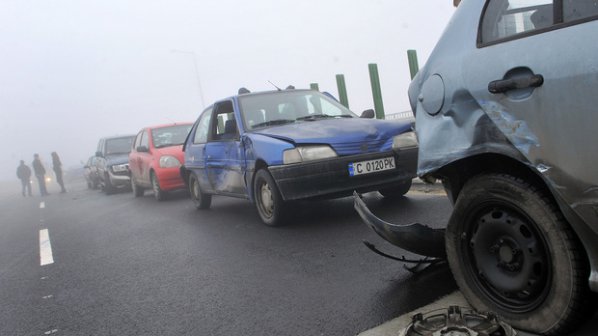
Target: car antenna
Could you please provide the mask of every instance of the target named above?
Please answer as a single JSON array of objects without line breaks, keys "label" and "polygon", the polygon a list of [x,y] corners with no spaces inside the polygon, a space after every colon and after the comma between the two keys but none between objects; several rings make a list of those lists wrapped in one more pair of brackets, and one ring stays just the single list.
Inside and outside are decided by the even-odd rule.
[{"label": "car antenna", "polygon": [[274,86],[277,90],[278,91],[283,91],[281,89],[269,80],[268,81],[269,83]]}]

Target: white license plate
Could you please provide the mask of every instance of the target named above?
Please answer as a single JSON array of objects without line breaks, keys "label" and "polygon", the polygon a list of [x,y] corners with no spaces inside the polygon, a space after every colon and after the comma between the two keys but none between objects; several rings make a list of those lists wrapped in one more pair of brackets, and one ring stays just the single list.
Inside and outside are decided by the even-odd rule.
[{"label": "white license plate", "polygon": [[348,165],[349,175],[354,176],[366,174],[395,169],[395,161],[394,157],[387,157],[385,158],[351,163]]}]

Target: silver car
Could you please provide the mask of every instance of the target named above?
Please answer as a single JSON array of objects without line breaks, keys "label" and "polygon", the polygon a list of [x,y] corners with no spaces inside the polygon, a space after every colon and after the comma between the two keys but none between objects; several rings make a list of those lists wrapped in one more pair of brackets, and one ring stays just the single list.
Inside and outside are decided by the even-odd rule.
[{"label": "silver car", "polygon": [[575,326],[589,302],[589,291],[598,292],[598,115],[598,0],[463,0],[459,6],[437,46],[410,86],[409,97],[416,116],[416,129],[419,141],[418,174],[425,179],[442,181],[455,206],[445,234],[446,255],[458,285],[471,304],[478,310],[495,312],[515,327],[543,334],[562,335]]}]

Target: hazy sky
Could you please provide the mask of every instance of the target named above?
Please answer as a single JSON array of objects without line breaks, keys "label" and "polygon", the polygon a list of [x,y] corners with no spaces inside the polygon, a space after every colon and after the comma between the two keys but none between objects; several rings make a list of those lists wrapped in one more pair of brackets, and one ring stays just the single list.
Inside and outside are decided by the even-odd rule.
[{"label": "hazy sky", "polygon": [[[143,126],[178,121],[194,121],[203,108],[218,99],[234,95],[242,85],[253,91],[273,89],[268,80],[282,87],[292,84],[299,88],[307,88],[311,82],[319,83],[320,89],[337,95],[335,75],[341,73],[346,77],[350,108],[357,112],[373,107],[367,64],[378,63],[386,114],[408,110],[407,89],[410,81],[406,50],[416,49],[422,67],[454,11],[451,0],[255,0],[251,1],[211,0],[182,1],[120,0],[83,1],[79,0],[0,0],[0,128],[5,155],[1,155],[0,180],[16,179],[15,172],[20,158],[31,164],[33,153],[38,152],[47,164],[51,163],[50,152],[57,151],[66,167],[76,166],[93,154],[99,137],[120,134],[135,134]],[[206,105],[200,100],[198,75]],[[196,73],[191,52],[195,53],[198,69]]]}]

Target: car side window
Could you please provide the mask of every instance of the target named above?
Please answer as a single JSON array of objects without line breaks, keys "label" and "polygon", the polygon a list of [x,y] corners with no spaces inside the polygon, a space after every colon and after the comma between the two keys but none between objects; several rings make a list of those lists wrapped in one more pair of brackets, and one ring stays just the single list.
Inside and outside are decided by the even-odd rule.
[{"label": "car side window", "polygon": [[212,108],[208,108],[210,109],[205,110],[201,116],[196,129],[194,136],[193,143],[195,144],[206,143],[208,139],[209,127],[212,114]]},{"label": "car side window", "polygon": [[210,129],[211,130],[209,138],[213,141],[229,140],[238,139],[238,132],[232,101],[219,102],[215,107]]},{"label": "car side window", "polygon": [[141,139],[143,131],[139,132],[135,139],[134,146],[133,150],[136,151],[139,146],[141,146]]},{"label": "car side window", "polygon": [[563,18],[564,22],[572,22],[598,16],[598,0],[563,0]]},{"label": "car side window", "polygon": [[140,146],[146,146],[144,147],[149,148],[149,141],[148,134],[147,130],[144,130],[142,134],[141,139]]},{"label": "car side window", "polygon": [[490,0],[487,4],[481,22],[480,40],[481,44],[485,44],[504,39],[524,33],[549,27],[554,24],[554,13],[552,0]]}]

